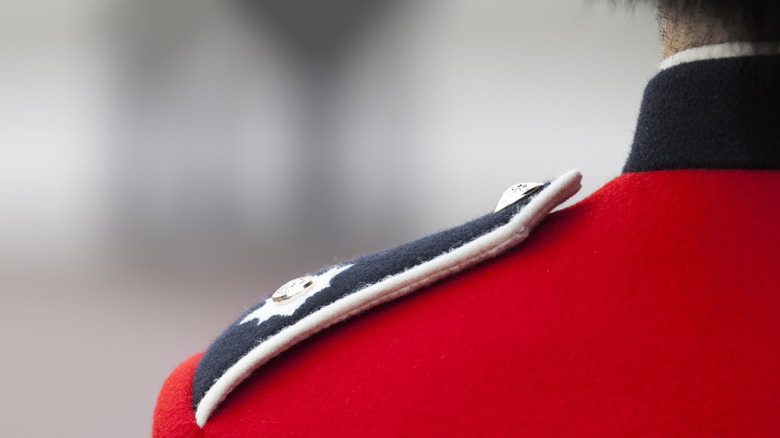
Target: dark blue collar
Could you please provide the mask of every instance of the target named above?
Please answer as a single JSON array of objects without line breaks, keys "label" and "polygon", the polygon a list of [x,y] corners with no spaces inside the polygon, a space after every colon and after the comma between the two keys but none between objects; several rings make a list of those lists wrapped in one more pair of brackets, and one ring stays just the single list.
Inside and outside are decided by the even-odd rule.
[{"label": "dark blue collar", "polygon": [[705,60],[681,64],[661,71],[649,83],[644,94],[633,144],[623,172],[638,172],[671,169],[780,169],[780,55]]}]

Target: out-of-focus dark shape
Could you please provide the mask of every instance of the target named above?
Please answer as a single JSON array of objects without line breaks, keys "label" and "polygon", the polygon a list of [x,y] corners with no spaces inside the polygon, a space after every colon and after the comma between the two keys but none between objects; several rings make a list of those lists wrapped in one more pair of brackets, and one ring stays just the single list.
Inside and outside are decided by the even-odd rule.
[{"label": "out-of-focus dark shape", "polygon": [[[340,191],[340,168],[342,161],[337,152],[339,139],[334,129],[336,122],[332,117],[336,112],[339,81],[346,59],[366,39],[365,34],[377,20],[387,16],[387,9],[392,3],[401,4],[404,0],[233,0],[242,16],[250,19],[252,24],[260,28],[261,35],[270,35],[288,52],[300,71],[298,86],[303,96],[303,107],[298,125],[302,133],[301,142],[297,148],[296,166],[292,169],[298,176],[300,188],[292,220],[298,235],[308,240],[325,244],[347,240],[348,229],[343,226],[343,195]],[[305,220],[317,216],[317,221]]]},{"label": "out-of-focus dark shape", "polygon": [[392,3],[400,3],[404,0],[322,0],[318,1],[298,0],[231,0],[236,4],[240,14],[278,39],[279,43],[291,51],[298,60],[316,69],[338,62],[356,44],[360,42],[364,32],[378,19],[385,15],[385,9]]},{"label": "out-of-focus dark shape", "polygon": [[[310,246],[346,245],[360,238],[344,219],[350,181],[344,170],[351,158],[345,156],[345,133],[355,128],[344,123],[343,97],[350,87],[347,75],[355,70],[354,58],[371,39],[371,29],[394,18],[390,10],[409,3],[403,0],[334,0],[318,2],[257,0],[236,0],[216,7],[206,2],[161,4],[145,1],[132,5],[129,15],[138,26],[125,24],[129,60],[123,74],[127,83],[122,118],[126,135],[122,135],[115,153],[115,218],[123,248],[134,248],[133,252],[183,252],[188,255],[269,245],[277,238],[292,246],[303,240]],[[405,136],[392,117],[384,117],[382,124],[394,127],[397,138]],[[396,106],[403,97],[398,92],[379,106]],[[216,25],[202,16],[213,9],[222,23]],[[277,233],[266,225],[278,221]],[[215,54],[211,45],[222,45]],[[152,16],[152,23],[140,18]],[[397,143],[399,152],[406,146]]]}]

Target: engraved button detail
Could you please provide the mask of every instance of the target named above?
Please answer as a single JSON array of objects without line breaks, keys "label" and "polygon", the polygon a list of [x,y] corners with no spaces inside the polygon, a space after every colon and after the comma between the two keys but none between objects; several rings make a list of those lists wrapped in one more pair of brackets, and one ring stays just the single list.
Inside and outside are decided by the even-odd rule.
[{"label": "engraved button detail", "polygon": [[300,297],[310,290],[311,290],[315,283],[315,278],[311,276],[306,276],[297,278],[288,282],[275,291],[271,298],[275,304],[284,304]]},{"label": "engraved button detail", "polygon": [[513,185],[510,187],[503,193],[496,206],[494,212],[499,211],[512,204],[534,193],[544,186],[542,183],[530,182],[525,183],[521,183]]}]

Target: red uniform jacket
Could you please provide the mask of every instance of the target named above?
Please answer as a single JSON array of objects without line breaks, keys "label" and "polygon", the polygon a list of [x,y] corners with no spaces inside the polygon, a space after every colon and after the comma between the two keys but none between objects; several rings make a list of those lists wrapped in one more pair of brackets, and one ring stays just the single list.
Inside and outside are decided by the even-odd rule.
[{"label": "red uniform jacket", "polygon": [[[457,252],[463,242],[473,262],[435,265],[441,257],[416,257],[414,252],[438,244],[436,239],[401,248],[400,256],[417,261],[407,265],[392,258],[358,259],[311,277],[317,290],[338,288],[340,279],[360,274],[366,263],[400,264],[392,275],[376,274],[378,284],[432,265],[428,281],[389,284],[374,305],[352,307],[332,317],[340,323],[304,327],[252,365],[233,372],[235,366],[290,327],[301,328],[306,318],[287,323],[286,314],[263,314],[273,303],[262,304],[238,320],[235,328],[281,325],[252,340],[230,328],[207,352],[184,361],[165,382],[155,411],[154,436],[167,437],[344,436],[780,436],[780,198],[780,122],[780,56],[760,56],[690,62],[662,70],[648,85],[639,118],[635,141],[623,174],[574,206],[549,214],[530,235],[520,233],[540,221],[533,214],[504,238],[513,245],[473,246],[483,236],[466,229],[446,251]],[[544,210],[541,199],[560,201],[576,183],[576,174],[522,195],[507,225],[531,209]],[[215,396],[216,381],[231,373],[235,377]],[[306,296],[306,278],[280,294],[301,290]],[[338,306],[339,300],[322,304],[311,312]],[[295,305],[304,311],[312,300],[301,299]],[[239,351],[230,350],[242,341],[249,346]],[[486,228],[503,231],[504,222]]]}]

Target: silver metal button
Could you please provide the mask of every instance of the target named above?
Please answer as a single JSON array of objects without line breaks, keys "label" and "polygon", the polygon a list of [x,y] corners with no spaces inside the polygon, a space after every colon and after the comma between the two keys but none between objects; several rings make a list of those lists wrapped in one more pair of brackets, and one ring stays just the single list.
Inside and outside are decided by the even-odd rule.
[{"label": "silver metal button", "polygon": [[516,184],[510,187],[503,193],[496,206],[494,211],[497,212],[514,203],[534,193],[544,186],[542,183],[530,182],[522,183]]},{"label": "silver metal button", "polygon": [[302,296],[310,290],[311,290],[315,283],[315,277],[309,276],[306,276],[297,278],[288,282],[275,291],[271,298],[275,304],[284,304]]}]

